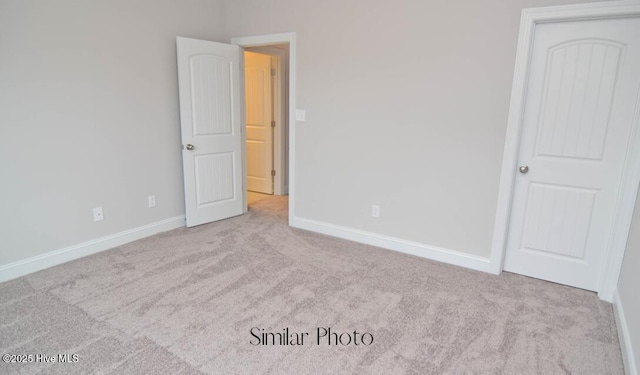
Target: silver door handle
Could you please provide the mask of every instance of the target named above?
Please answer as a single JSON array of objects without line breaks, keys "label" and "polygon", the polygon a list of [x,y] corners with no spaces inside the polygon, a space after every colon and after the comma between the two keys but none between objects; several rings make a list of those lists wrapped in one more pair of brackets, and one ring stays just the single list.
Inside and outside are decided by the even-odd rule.
[{"label": "silver door handle", "polygon": [[185,148],[190,151],[194,150],[195,148],[195,146],[191,144],[187,144]]},{"label": "silver door handle", "polygon": [[529,171],[529,167],[527,165],[523,165],[519,167],[520,174],[521,173],[525,174]]}]

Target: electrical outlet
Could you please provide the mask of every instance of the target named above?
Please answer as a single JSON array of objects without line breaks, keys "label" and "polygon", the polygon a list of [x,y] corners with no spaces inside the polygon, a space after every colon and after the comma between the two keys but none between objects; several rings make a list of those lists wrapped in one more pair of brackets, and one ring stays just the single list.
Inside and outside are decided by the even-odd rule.
[{"label": "electrical outlet", "polygon": [[101,207],[97,207],[93,209],[94,222],[102,221],[104,219],[103,214],[103,208]]},{"label": "electrical outlet", "polygon": [[379,218],[380,216],[380,207],[377,205],[372,205],[371,216],[375,218]]},{"label": "electrical outlet", "polygon": [[156,206],[156,199],[155,195],[151,195],[149,196],[148,197],[148,207],[151,208]]}]

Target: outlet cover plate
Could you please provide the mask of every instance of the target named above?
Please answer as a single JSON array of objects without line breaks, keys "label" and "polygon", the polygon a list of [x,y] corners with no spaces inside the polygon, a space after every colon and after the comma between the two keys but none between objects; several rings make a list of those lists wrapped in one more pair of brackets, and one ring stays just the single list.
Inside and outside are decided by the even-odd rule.
[{"label": "outlet cover plate", "polygon": [[93,214],[95,223],[96,222],[101,221],[104,219],[103,214],[103,210],[101,206],[93,209]]}]

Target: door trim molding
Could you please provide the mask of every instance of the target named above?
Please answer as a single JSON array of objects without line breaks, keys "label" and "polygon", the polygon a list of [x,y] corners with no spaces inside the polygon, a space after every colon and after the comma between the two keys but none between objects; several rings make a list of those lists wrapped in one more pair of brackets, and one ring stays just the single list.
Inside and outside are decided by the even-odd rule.
[{"label": "door trim molding", "polygon": [[[289,139],[289,150],[288,161],[289,165],[288,176],[289,212],[289,226],[294,216],[295,191],[294,187],[295,181],[295,136],[296,122],[295,118],[296,80],[296,32],[286,32],[288,33],[271,34],[232,38],[230,43],[243,47],[257,47],[278,44],[289,44],[288,73],[288,89],[289,93],[288,102],[289,106],[288,121],[289,127],[288,131]],[[243,167],[243,172],[246,176],[246,160]],[[246,206],[246,191],[245,194],[245,208]]]},{"label": "door trim molding", "polygon": [[625,374],[638,374],[637,369],[637,365],[635,360],[633,347],[625,313],[623,303],[620,297],[619,291],[616,289],[613,300],[613,307],[617,329],[619,342],[621,350],[624,367],[626,371]]},{"label": "door trim molding", "polygon": [[[499,274],[503,270],[512,204],[522,125],[523,120],[530,62],[536,25],[544,23],[628,17],[640,16],[640,4],[636,1],[613,1],[609,2],[525,9],[522,11],[507,127],[492,244],[490,266],[490,273]],[[636,113],[629,145],[630,149],[625,164],[625,171],[616,207],[612,232],[609,240],[598,288],[598,296],[605,301],[612,302],[622,262],[640,179],[640,135],[639,122],[640,114]]]}]

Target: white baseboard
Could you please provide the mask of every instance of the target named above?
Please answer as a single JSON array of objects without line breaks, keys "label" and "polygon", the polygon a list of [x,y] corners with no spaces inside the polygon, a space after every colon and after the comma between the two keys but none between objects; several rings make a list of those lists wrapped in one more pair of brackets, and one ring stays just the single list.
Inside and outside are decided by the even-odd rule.
[{"label": "white baseboard", "polygon": [[635,359],[626,319],[622,303],[621,304],[620,295],[616,289],[614,296],[614,309],[618,334],[626,375],[638,375]]},{"label": "white baseboard", "polygon": [[298,217],[292,217],[288,223],[294,227],[328,235],[366,244],[409,254],[441,262],[489,273],[493,273],[491,269],[490,259],[471,255],[452,250],[437,247],[415,242],[355,229]]},{"label": "white baseboard", "polygon": [[185,226],[185,216],[181,215],[164,220],[149,224],[78,244],[68,247],[0,266],[0,283],[73,260],[106,250],[140,239],[162,232]]}]

